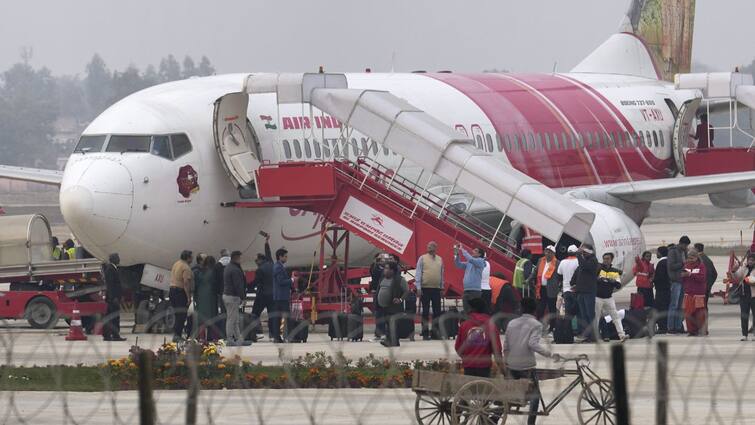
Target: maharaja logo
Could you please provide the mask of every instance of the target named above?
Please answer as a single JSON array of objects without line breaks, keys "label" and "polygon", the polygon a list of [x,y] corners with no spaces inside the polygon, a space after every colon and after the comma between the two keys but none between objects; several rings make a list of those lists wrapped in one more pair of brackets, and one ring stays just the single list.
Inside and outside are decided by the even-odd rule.
[{"label": "maharaja logo", "polygon": [[185,198],[190,198],[192,194],[199,191],[198,174],[191,165],[187,165],[180,168],[177,179],[178,191]]},{"label": "maharaja logo", "polygon": [[272,130],[276,130],[278,126],[271,121],[273,120],[272,116],[266,115],[259,115],[260,119],[264,122],[265,129]]},{"label": "maharaja logo", "polygon": [[377,214],[372,214],[371,220],[376,223],[380,226],[383,227],[384,225],[384,221],[383,217]]}]

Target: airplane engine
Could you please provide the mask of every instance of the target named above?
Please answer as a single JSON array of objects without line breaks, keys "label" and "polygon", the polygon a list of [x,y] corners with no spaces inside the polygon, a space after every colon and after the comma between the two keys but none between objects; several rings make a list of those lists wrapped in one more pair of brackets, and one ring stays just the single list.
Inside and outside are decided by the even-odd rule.
[{"label": "airplane engine", "polygon": [[623,271],[621,284],[626,284],[634,278],[632,270],[636,257],[641,255],[645,248],[644,237],[638,225],[626,214],[620,209],[589,200],[575,200],[579,205],[592,211],[596,214],[596,218],[590,230],[590,237],[600,262],[603,254],[610,252],[615,255],[613,266]]},{"label": "airplane engine", "polygon": [[755,205],[755,195],[751,189],[743,189],[739,190],[720,193],[713,193],[709,194],[709,199],[714,206],[721,208],[745,208],[752,205]]}]

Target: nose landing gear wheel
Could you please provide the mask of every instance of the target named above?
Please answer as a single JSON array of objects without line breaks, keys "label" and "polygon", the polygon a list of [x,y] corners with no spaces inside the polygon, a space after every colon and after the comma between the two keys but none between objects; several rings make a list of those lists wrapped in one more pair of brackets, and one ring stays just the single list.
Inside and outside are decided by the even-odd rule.
[{"label": "nose landing gear wheel", "polygon": [[462,386],[456,394],[453,401],[452,408],[452,418],[457,419],[452,423],[462,425],[502,425],[506,422],[508,411],[508,407],[507,403],[500,401],[496,394],[496,387],[491,383],[484,380],[479,380],[470,382]]},{"label": "nose landing gear wheel", "polygon": [[578,398],[578,417],[580,425],[615,425],[617,420],[616,415],[616,404],[612,381],[603,379],[598,379],[586,384]]}]

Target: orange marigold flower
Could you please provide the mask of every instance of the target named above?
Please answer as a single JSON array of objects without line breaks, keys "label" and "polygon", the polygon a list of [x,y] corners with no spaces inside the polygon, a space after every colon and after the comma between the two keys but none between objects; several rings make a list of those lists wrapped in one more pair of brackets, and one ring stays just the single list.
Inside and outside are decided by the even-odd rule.
[{"label": "orange marigold flower", "polygon": [[222,363],[220,364],[218,364],[217,368],[220,369],[225,369],[226,367],[226,365]]}]

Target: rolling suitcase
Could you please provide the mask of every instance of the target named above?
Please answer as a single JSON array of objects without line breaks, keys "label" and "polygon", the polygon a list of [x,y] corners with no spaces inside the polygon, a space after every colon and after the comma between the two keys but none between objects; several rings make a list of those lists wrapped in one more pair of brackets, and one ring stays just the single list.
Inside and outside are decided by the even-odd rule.
[{"label": "rolling suitcase", "polygon": [[297,320],[289,319],[288,321],[287,334],[286,338],[288,342],[297,343],[306,343],[308,338],[309,330],[309,322],[305,320]]},{"label": "rolling suitcase", "polygon": [[346,313],[335,313],[331,315],[330,320],[328,326],[328,334],[331,340],[337,339],[338,340],[342,340],[348,337],[348,319]]},{"label": "rolling suitcase", "polygon": [[407,339],[414,340],[415,330],[415,314],[413,313],[404,312],[397,315],[395,321],[396,331],[399,339]]},{"label": "rolling suitcase", "polygon": [[653,333],[648,324],[648,311],[644,309],[634,310],[635,309],[625,311],[625,317],[622,323],[628,337],[634,339],[636,338],[651,337]]},{"label": "rolling suitcase", "polygon": [[572,322],[571,318],[560,316],[555,319],[555,328],[553,333],[554,343],[557,344],[574,344],[574,335],[572,327]]},{"label": "rolling suitcase", "polygon": [[457,336],[459,328],[459,322],[461,315],[456,307],[452,307],[445,311],[438,318],[433,321],[432,335],[433,339],[451,339]]},{"label": "rolling suitcase", "polygon": [[363,320],[363,316],[359,314],[352,313],[347,315],[347,338],[351,341],[362,341],[364,336]]}]

